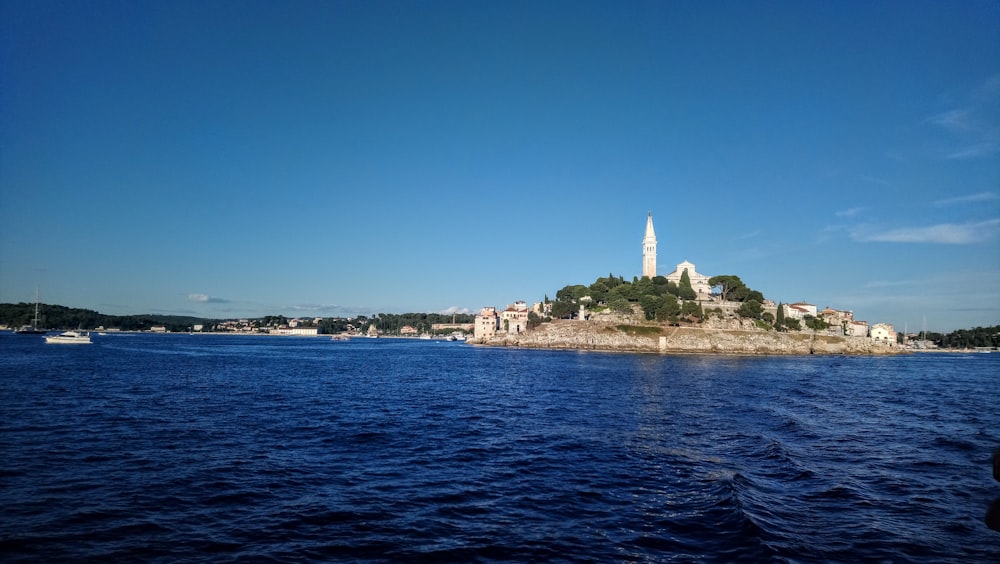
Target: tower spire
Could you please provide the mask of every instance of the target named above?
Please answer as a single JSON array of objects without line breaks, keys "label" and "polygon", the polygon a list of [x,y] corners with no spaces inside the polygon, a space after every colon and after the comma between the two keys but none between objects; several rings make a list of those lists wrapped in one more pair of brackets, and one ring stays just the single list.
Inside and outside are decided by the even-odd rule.
[{"label": "tower spire", "polygon": [[642,242],[643,250],[643,257],[642,276],[652,278],[656,276],[656,247],[657,243],[654,229],[651,211],[648,212],[645,234]]}]

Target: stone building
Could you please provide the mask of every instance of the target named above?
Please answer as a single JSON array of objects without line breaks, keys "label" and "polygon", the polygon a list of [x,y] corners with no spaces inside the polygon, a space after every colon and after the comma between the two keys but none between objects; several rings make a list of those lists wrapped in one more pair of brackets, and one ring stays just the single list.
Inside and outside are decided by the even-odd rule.
[{"label": "stone building", "polygon": [[527,331],[528,311],[526,302],[522,301],[518,301],[513,304],[508,306],[500,315],[500,329],[509,334],[519,334]]},{"label": "stone building", "polygon": [[693,290],[697,293],[699,298],[707,298],[711,293],[711,287],[708,282],[710,277],[697,272],[694,264],[686,260],[677,265],[676,269],[665,277],[667,280],[680,286],[680,281],[684,271],[688,271],[688,275]]},{"label": "stone building", "polygon": [[474,332],[474,337],[479,340],[491,338],[495,335],[500,326],[500,320],[495,307],[482,307],[480,314],[475,317]]},{"label": "stone building", "polygon": [[656,247],[657,243],[654,230],[651,212],[649,212],[644,237],[642,242],[643,252],[642,276],[652,278],[656,276]]},{"label": "stone building", "polygon": [[867,321],[852,320],[847,322],[845,329],[845,335],[853,337],[868,337],[869,327]]},{"label": "stone building", "polygon": [[816,317],[817,313],[817,309],[815,305],[803,302],[798,302],[791,304],[784,304],[785,309],[784,314],[786,318],[797,319],[803,319],[806,315]]}]

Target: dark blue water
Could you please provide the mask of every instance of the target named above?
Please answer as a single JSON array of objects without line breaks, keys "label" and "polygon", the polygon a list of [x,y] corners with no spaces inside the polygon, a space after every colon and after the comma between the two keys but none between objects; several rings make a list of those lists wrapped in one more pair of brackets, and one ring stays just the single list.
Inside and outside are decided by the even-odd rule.
[{"label": "dark blue water", "polygon": [[44,345],[40,337],[1,334],[0,343],[0,555],[4,561],[494,561],[790,561],[1000,562],[1000,535],[982,524],[987,507],[1000,491],[990,474],[990,452],[1000,446],[1000,354],[927,354],[893,358],[666,356],[493,349],[426,341],[165,335],[96,335],[92,346]]}]

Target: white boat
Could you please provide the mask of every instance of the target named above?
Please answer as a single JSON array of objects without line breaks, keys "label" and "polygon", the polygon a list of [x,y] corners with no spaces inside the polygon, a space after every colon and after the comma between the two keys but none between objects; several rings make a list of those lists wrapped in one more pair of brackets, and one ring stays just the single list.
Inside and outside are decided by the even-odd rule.
[{"label": "white boat", "polygon": [[36,287],[36,299],[33,323],[30,325],[25,325],[14,331],[17,334],[44,334],[48,332],[46,329],[39,328],[39,304],[38,291]]},{"label": "white boat", "polygon": [[74,331],[69,331],[54,335],[46,336],[45,339],[46,343],[55,344],[90,344],[92,343],[89,332],[85,333]]}]

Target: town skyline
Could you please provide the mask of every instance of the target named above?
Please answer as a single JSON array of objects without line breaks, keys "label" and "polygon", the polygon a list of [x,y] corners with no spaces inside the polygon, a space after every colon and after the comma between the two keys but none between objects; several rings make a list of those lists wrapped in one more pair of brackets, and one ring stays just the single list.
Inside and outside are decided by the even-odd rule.
[{"label": "town skyline", "polygon": [[765,6],[695,6],[679,3],[431,3],[419,6],[384,2],[302,3],[294,9],[276,2],[173,3],[156,6],[110,1],[101,8],[43,2],[5,2],[0,23],[0,107],[0,303],[41,301],[116,315],[159,314],[235,319],[272,315],[330,317],[419,311],[472,313],[518,300],[538,301],[562,287],[607,275],[642,276],[640,244],[648,211],[656,218],[658,275],[687,259],[708,275],[736,275],[771,300],[853,310],[868,322],[943,332],[1000,322],[1000,63],[1000,6],[987,1],[952,4],[779,2]]}]

